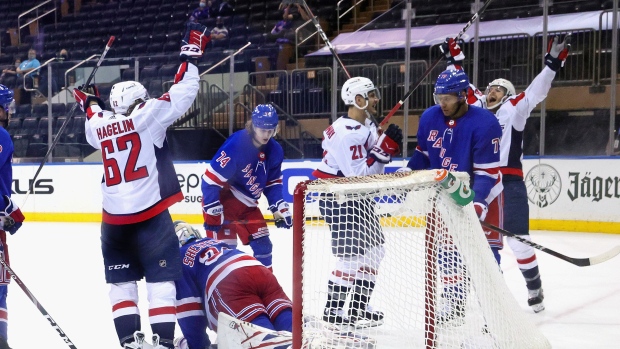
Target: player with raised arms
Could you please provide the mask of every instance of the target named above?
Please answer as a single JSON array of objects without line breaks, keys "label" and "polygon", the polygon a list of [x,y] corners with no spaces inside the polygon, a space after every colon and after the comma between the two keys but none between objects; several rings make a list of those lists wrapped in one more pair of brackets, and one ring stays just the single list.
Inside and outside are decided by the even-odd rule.
[{"label": "player with raised arms", "polygon": [[[375,203],[371,200],[357,200],[353,198],[342,202],[327,200],[319,200],[319,208],[332,232],[331,246],[333,255],[337,257],[338,261],[328,280],[328,294],[323,316],[324,321],[339,324],[357,323],[358,321],[379,323],[383,320],[384,314],[371,308],[369,302],[374,289],[379,266],[384,255],[384,236],[375,211]],[[340,117],[323,132],[323,160],[312,174],[318,178],[332,178],[370,175],[383,173],[385,165],[391,162],[393,156],[399,154],[403,136],[402,131],[397,125],[391,123],[385,132],[379,133],[376,126],[368,115],[377,113],[377,104],[380,99],[380,94],[370,79],[363,77],[354,77],[347,80],[342,86],[341,97],[348,109],[347,115]],[[347,297],[351,297],[347,314],[344,310]]]},{"label": "player with raised arms", "polygon": [[[545,66],[524,91],[518,94],[510,81],[503,78],[495,79],[489,83],[483,95],[472,84],[468,91],[468,103],[486,108],[495,114],[503,130],[500,146],[500,170],[502,174],[504,205],[505,216],[503,224],[503,228],[527,240],[531,240],[529,233],[529,210],[526,186],[524,180],[522,160],[523,156],[523,135],[526,123],[533,109],[546,98],[557,71],[563,66],[568,54],[570,35],[567,35],[561,44],[557,35],[549,41],[545,58]],[[544,296],[538,264],[534,248],[524,244],[511,237],[507,237],[506,241],[514,253],[520,270],[525,280],[528,291],[528,304],[537,313],[544,310]],[[448,62],[448,69],[459,69],[465,57],[459,45],[452,39],[448,38],[440,47]]]},{"label": "player with raised arms", "polygon": [[[175,339],[177,349],[209,349],[210,341],[205,329],[218,330],[218,313],[225,313],[237,319],[242,320],[272,331],[292,331],[292,305],[273,273],[253,257],[239,250],[231,248],[224,242],[202,237],[198,230],[183,221],[175,221],[175,228],[179,243],[183,267],[183,277],[175,282],[177,291],[177,318],[184,337]],[[278,341],[271,336],[259,347],[270,348],[267,343],[290,344],[290,335]]]},{"label": "player with raised arms", "polygon": [[102,152],[104,175],[100,185],[103,193],[103,220],[101,230],[101,245],[104,263],[106,281],[110,286],[109,296],[112,308],[115,327],[121,346],[131,349],[150,347],[141,331],[137,281],[145,277],[149,303],[149,320],[153,334],[153,348],[158,349],[173,349],[176,292],[174,282],[182,276],[181,261],[178,251],[178,242],[168,207],[183,199],[166,139],[166,129],[189,109],[199,91],[199,80],[198,69],[192,61],[201,56],[209,39],[204,26],[194,23],[188,25],[180,55],[182,61],[170,90],[157,99],[150,99],[146,90],[139,82],[131,81],[117,83],[111,88],[110,101],[113,111],[104,111],[104,104],[93,85],[89,94],[74,88],[74,97],[88,117],[85,124],[87,142]]},{"label": "player with raised arms", "polygon": [[[283,192],[281,167],[284,156],[283,149],[274,138],[278,130],[279,120],[276,110],[269,104],[260,104],[254,109],[245,129],[236,132],[228,138],[215,154],[202,177],[203,210],[204,226],[208,237],[226,242],[232,248],[237,246],[237,236],[244,245],[250,245],[254,253],[254,257],[268,268],[272,269],[272,246],[267,225],[258,205],[258,199],[264,194],[275,219],[277,228],[290,228],[292,224],[292,217],[288,204],[283,198]],[[239,220],[248,220],[246,224],[235,223]]]}]

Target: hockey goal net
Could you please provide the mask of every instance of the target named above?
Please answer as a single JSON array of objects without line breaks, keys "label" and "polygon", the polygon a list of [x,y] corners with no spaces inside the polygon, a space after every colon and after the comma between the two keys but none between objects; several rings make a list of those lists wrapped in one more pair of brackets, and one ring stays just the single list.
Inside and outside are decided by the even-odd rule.
[{"label": "hockey goal net", "polygon": [[[508,289],[487,242],[471,203],[464,207],[458,206],[435,179],[436,171],[414,171],[416,172],[308,181],[298,184],[294,194],[293,348],[362,348],[366,349],[409,348],[549,348],[550,344],[537,328],[528,320]],[[360,317],[360,306],[373,316],[368,318]],[[469,181],[467,174],[455,173],[460,180]],[[326,308],[341,317],[326,317]]]}]

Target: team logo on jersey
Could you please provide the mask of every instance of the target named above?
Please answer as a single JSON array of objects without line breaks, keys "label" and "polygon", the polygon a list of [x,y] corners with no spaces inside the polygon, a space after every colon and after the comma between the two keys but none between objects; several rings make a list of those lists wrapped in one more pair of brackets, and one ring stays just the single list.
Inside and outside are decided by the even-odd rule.
[{"label": "team logo on jersey", "polygon": [[556,201],[560,195],[562,186],[559,172],[550,165],[540,164],[533,167],[526,175],[525,180],[528,198],[531,202],[539,207],[547,207]]},{"label": "team logo on jersey", "polygon": [[258,156],[260,160],[260,161],[264,161],[266,158],[266,156],[264,152],[259,152]]},{"label": "team logo on jersey", "polygon": [[361,127],[361,125],[356,125],[358,126],[345,126],[347,130],[359,130]]},{"label": "team logo on jersey", "polygon": [[159,266],[162,267],[166,267],[167,265],[167,261],[165,260],[160,260],[159,262]]}]

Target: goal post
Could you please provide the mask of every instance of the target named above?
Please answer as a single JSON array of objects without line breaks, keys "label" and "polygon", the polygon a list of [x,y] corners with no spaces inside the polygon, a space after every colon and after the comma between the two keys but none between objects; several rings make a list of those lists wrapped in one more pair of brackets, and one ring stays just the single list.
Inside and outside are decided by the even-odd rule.
[{"label": "goal post", "polygon": [[[434,348],[550,348],[548,341],[527,318],[506,286],[471,203],[460,207],[435,179],[436,171],[413,171],[415,172],[356,177],[312,180],[300,183],[294,190],[293,260],[293,349],[361,348],[366,349]],[[324,316],[326,308],[339,314],[343,317]],[[470,181],[466,173],[454,173],[461,181]]]}]

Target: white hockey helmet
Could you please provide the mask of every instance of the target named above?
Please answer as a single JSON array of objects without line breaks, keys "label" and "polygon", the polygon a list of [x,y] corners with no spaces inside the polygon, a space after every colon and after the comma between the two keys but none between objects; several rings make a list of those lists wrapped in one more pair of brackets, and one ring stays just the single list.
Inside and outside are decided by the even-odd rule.
[{"label": "white hockey helmet", "polygon": [[508,80],[501,78],[496,79],[489,83],[485,92],[485,94],[488,98],[488,95],[492,86],[497,86],[502,87],[505,91],[504,95],[500,101],[491,106],[488,105],[488,101],[487,99],[486,108],[489,109],[494,109],[500,106],[511,96],[516,95],[516,91],[512,83]]},{"label": "white hockey helmet", "polygon": [[183,246],[188,242],[193,239],[201,239],[202,237],[199,231],[187,223],[183,221],[175,221],[174,224],[175,232],[179,241],[179,246]]},{"label": "white hockey helmet", "polygon": [[[341,97],[345,105],[349,106],[353,105],[359,109],[365,109],[368,105],[368,93],[374,91],[377,98],[381,100],[380,93],[376,88],[371,80],[367,78],[363,77],[352,77],[345,82],[342,87],[341,93]],[[361,108],[355,104],[355,96],[360,95],[366,99],[366,105],[362,108]]]},{"label": "white hockey helmet", "polygon": [[110,94],[109,101],[110,99],[110,104],[115,113],[121,114],[125,114],[130,106],[133,105],[136,100],[141,99],[145,102],[149,97],[148,93],[143,85],[135,81],[123,81],[125,82],[120,82],[113,85]]}]

